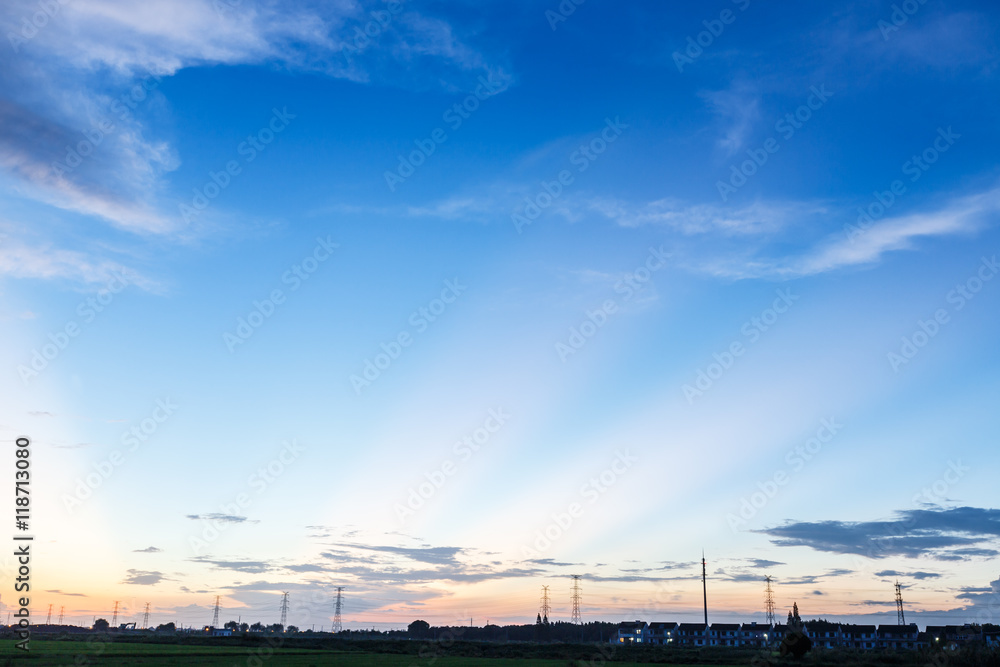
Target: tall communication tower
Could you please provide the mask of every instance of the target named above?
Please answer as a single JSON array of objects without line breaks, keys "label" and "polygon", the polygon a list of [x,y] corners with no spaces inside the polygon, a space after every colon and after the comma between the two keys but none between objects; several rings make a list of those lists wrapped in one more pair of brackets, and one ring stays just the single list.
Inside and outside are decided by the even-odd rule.
[{"label": "tall communication tower", "polygon": [[335,608],[335,612],[332,632],[338,633],[342,631],[342,595],[343,587],[337,587],[337,594]]},{"label": "tall communication tower", "polygon": [[149,625],[149,621],[150,603],[147,602],[145,606],[144,616],[143,618],[142,629],[148,629]]},{"label": "tall communication tower", "polygon": [[281,616],[280,623],[283,630],[286,626],[287,621],[288,601],[289,592],[283,592],[283,594],[280,611],[281,611]]},{"label": "tall communication tower", "polygon": [[211,627],[215,628],[219,628],[220,604],[220,596],[217,594],[215,602],[213,619]]},{"label": "tall communication tower", "polygon": [[706,627],[708,627],[707,597],[707,586],[706,563],[705,556],[703,550],[702,567],[703,595],[704,609],[704,622]]},{"label": "tall communication tower", "polygon": [[775,606],[773,596],[772,585],[771,587],[772,579],[770,576],[765,576],[766,585],[765,594],[766,623],[772,627],[775,623],[774,610]]},{"label": "tall communication tower", "polygon": [[51,618],[53,605],[51,603],[48,608],[48,610],[46,624],[47,625],[51,624]]},{"label": "tall communication tower", "polygon": [[119,606],[120,602],[115,600],[114,605],[113,617],[110,628],[114,629],[117,628],[117,619]]},{"label": "tall communication tower", "polygon": [[549,586],[542,586],[542,595],[540,612],[543,624],[548,624],[549,622],[548,618],[551,611],[551,608],[549,598]]},{"label": "tall communication tower", "polygon": [[897,618],[899,626],[905,625],[905,621],[901,589],[901,585],[897,580],[895,584],[895,597],[897,609]]},{"label": "tall communication tower", "polygon": [[61,605],[58,622],[60,626],[61,625],[63,624],[64,615],[64,611],[65,607]]},{"label": "tall communication tower", "polygon": [[575,624],[582,624],[582,620],[580,608],[581,599],[580,582],[580,575],[571,575],[573,580],[571,601],[572,599],[572,615],[571,622]]}]

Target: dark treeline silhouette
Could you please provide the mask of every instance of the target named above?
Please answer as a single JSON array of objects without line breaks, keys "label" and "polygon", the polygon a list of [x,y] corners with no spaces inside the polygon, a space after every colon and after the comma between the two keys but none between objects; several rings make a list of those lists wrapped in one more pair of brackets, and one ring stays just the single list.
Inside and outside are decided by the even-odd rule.
[{"label": "dark treeline silhouette", "polygon": [[422,620],[411,623],[406,633],[409,638],[439,641],[498,641],[578,643],[609,642],[619,624],[607,622],[594,622],[579,624],[559,622],[501,626],[494,624],[479,627],[459,626],[431,626]]}]

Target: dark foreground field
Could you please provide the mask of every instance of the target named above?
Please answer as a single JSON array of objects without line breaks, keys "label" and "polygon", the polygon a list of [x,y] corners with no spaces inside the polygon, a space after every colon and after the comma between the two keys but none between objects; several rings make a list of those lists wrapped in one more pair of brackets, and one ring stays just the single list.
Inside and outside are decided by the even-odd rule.
[{"label": "dark foreground field", "polygon": [[[5,641],[0,646],[0,660],[9,665],[26,664],[42,666],[129,665],[144,665],[150,667],[190,667],[194,665],[213,667],[232,666],[261,667],[265,665],[296,667],[322,667],[334,665],[348,667],[564,667],[568,665],[603,665],[601,653],[594,649],[589,657],[577,660],[566,658],[497,658],[436,655],[431,651],[424,656],[386,653],[278,647],[269,651],[269,647],[201,646],[142,644],[108,644],[102,647],[81,645],[77,642],[55,641],[32,641],[30,654],[14,650],[13,642]],[[717,663],[719,665],[744,665],[750,662],[733,663]],[[630,662],[634,665],[649,664]]]},{"label": "dark foreground field", "polygon": [[158,641],[147,639],[138,641],[106,636],[93,635],[59,640],[32,639],[30,653],[17,650],[11,640],[0,641],[0,665],[74,666],[101,665],[143,665],[151,667],[190,667],[202,665],[210,667],[323,667],[329,665],[352,667],[559,667],[577,666],[597,667],[604,664],[653,665],[657,664],[774,667],[785,665],[809,665],[814,667],[896,665],[903,667],[984,667],[1000,665],[997,654],[981,650],[970,650],[948,654],[889,653],[815,650],[800,661],[782,659],[771,653],[741,649],[615,648],[611,646],[559,644],[516,644],[456,642],[443,646],[434,642],[402,641],[311,641],[246,639],[239,637],[192,641],[177,638]]}]

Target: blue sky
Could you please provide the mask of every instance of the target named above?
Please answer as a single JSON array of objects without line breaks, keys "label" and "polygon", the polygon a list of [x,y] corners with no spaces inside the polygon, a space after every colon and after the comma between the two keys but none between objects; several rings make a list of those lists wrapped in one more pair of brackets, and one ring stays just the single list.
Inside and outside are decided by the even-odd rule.
[{"label": "blue sky", "polygon": [[40,9],[37,2],[6,3],[0,52],[0,319],[3,323],[3,437],[33,439],[34,532],[45,577],[31,604],[65,606],[70,620],[88,624],[120,600],[133,616],[150,601],[155,622],[207,623],[216,594],[229,615],[275,622],[281,591],[291,591],[290,623],[330,627],[334,587],[346,586],[348,627],[401,627],[413,620],[532,621],[541,585],[554,587],[554,617],[569,618],[569,574],[582,574],[585,618],[699,619],[698,558],[708,552],[712,618],[762,620],[763,576],[774,576],[779,611],[797,601],[804,615],[894,622],[893,581],[904,583],[910,618],[925,623],[995,620],[1000,510],[995,509],[997,356],[998,246],[997,12],[989,2],[825,3],[788,9],[745,0],[710,3],[402,2],[119,2],[96,0]]}]

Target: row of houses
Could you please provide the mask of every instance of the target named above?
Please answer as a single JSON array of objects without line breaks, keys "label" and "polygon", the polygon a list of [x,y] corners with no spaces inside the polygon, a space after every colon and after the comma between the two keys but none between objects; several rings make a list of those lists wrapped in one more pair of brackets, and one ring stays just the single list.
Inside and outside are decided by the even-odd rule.
[{"label": "row of houses", "polygon": [[[929,646],[955,647],[970,643],[980,643],[1000,647],[1000,636],[994,633],[984,633],[976,626],[929,626],[921,633],[916,624],[902,625],[854,625],[812,621],[806,623],[802,630],[812,641],[815,648],[847,648],[864,650],[887,649],[916,649]],[[637,621],[620,623],[617,632],[610,640],[614,644],[670,645],[695,647],[710,646],[749,647],[760,648],[779,644],[790,631],[789,626],[782,624],[773,625],[753,623],[734,624],[718,623],[707,625],[700,623],[647,622]]]}]

